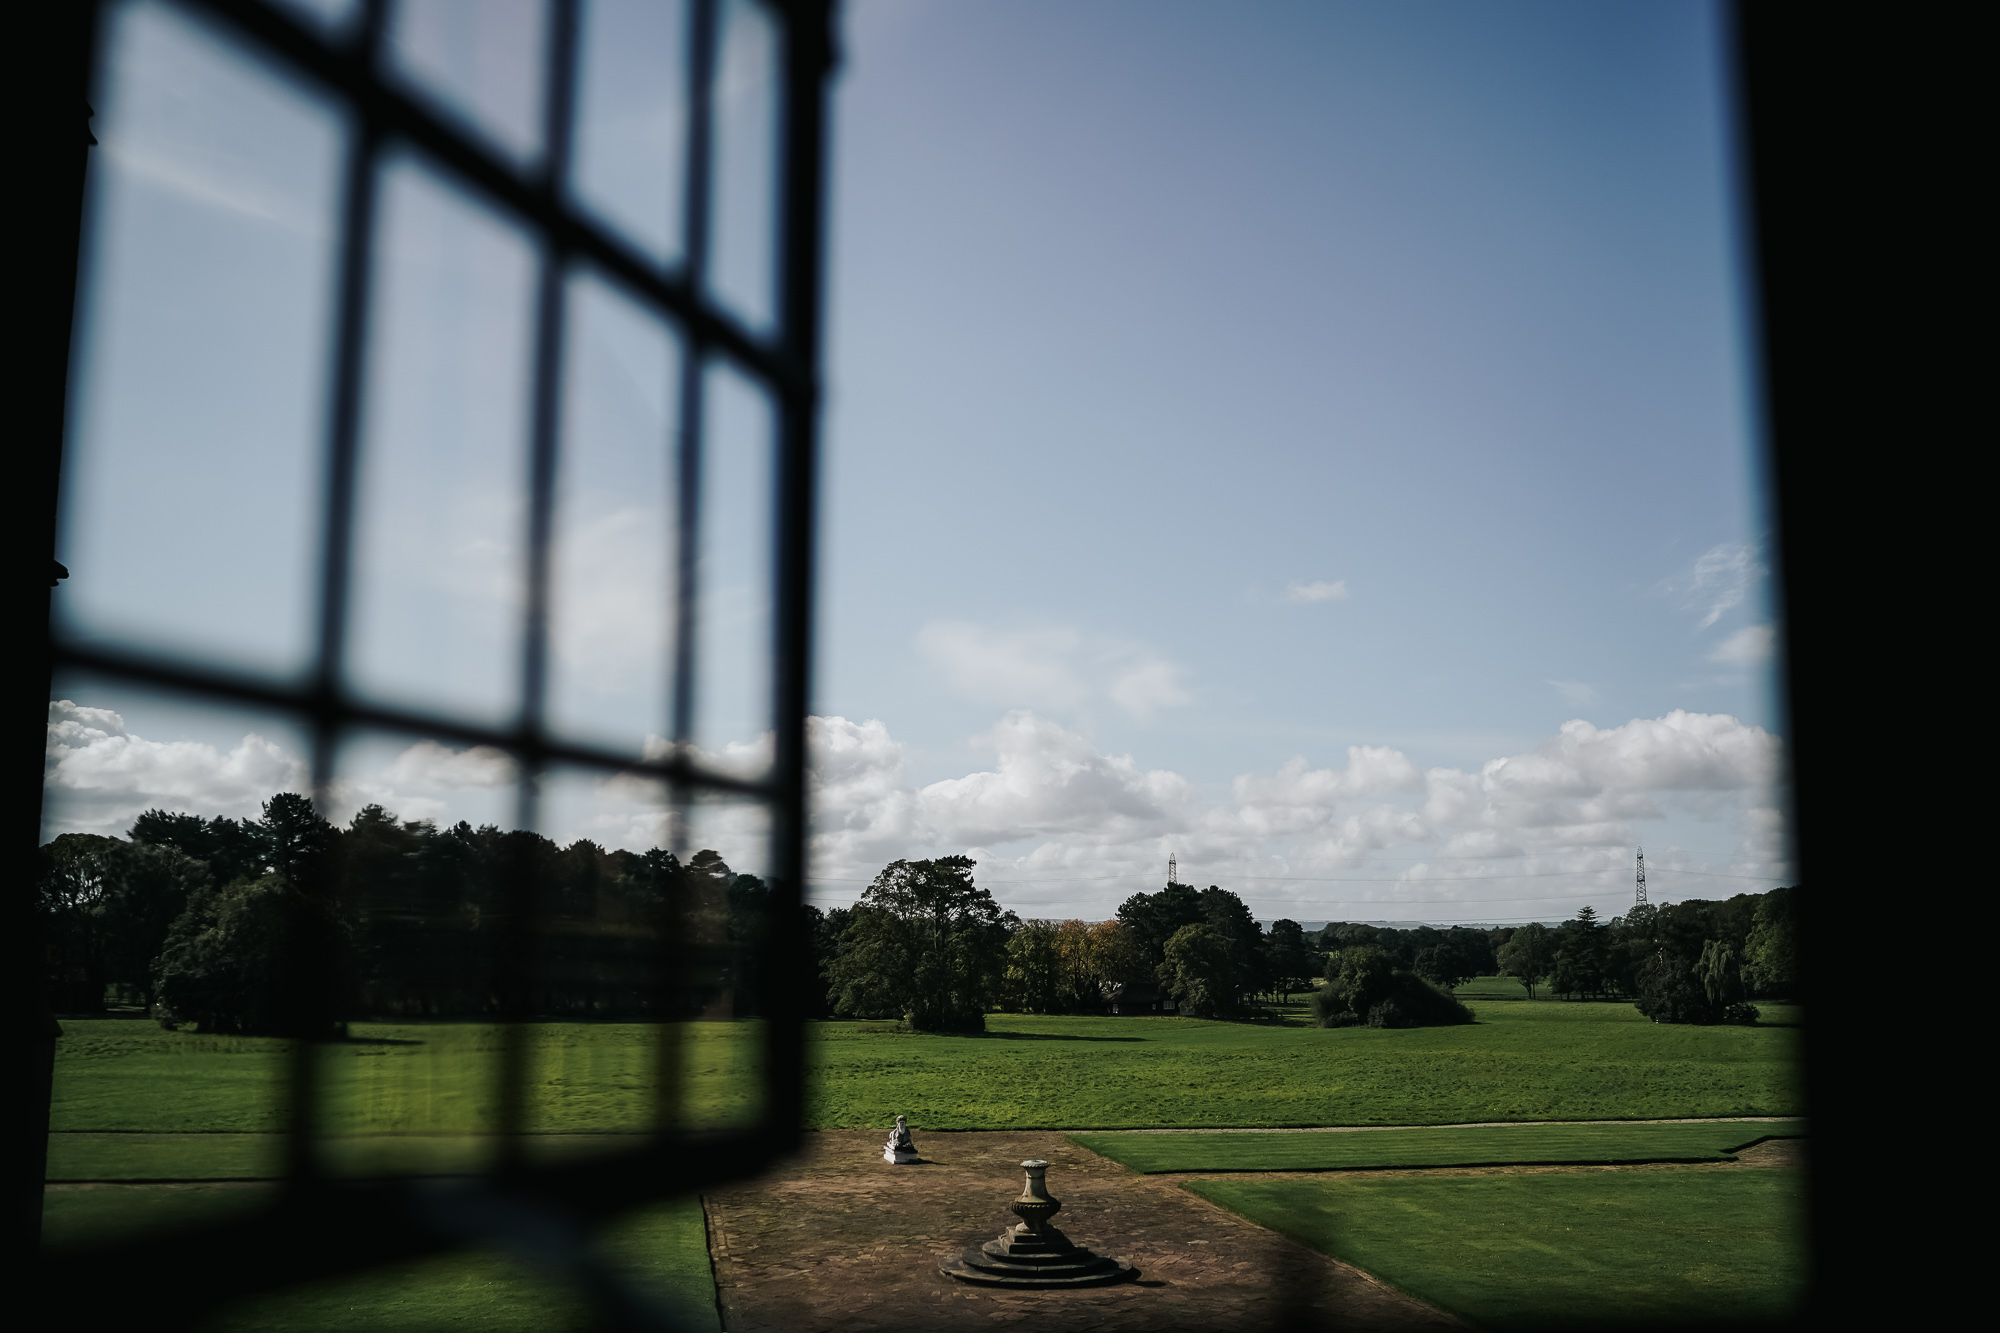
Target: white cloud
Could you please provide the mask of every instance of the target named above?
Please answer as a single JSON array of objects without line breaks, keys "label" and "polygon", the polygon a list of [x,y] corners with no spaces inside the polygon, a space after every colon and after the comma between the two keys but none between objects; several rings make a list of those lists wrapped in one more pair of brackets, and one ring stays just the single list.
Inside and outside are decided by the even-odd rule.
[{"label": "white cloud", "polygon": [[1308,582],[1295,580],[1288,584],[1285,593],[1285,600],[1304,603],[1347,599],[1349,593],[1345,580]]},{"label": "white cloud", "polygon": [[973,701],[1009,709],[1072,712],[1104,698],[1137,719],[1150,720],[1159,710],[1187,705],[1192,698],[1182,683],[1185,669],[1141,645],[1060,628],[1005,630],[962,622],[938,621],[926,625],[917,636],[918,651],[943,673],[954,691]]},{"label": "white cloud", "polygon": [[1743,603],[1756,583],[1767,572],[1753,546],[1740,544],[1720,544],[1699,556],[1687,578],[1668,584],[1679,593],[1685,606],[1703,612],[1696,631],[1712,627],[1727,612]]},{"label": "white cloud", "polygon": [[1710,661],[1722,664],[1747,667],[1760,665],[1770,660],[1773,646],[1773,625],[1763,624],[1744,627],[1725,638],[1707,657]]},{"label": "white cloud", "polygon": [[1581,681],[1549,679],[1545,682],[1556,690],[1568,704],[1574,707],[1588,707],[1597,701],[1597,691],[1590,685]]},{"label": "white cloud", "polygon": [[[1669,816],[1733,828],[1741,851],[1724,868],[1740,874],[1782,874],[1787,841],[1778,793],[1780,744],[1771,734],[1725,715],[1677,712],[1607,728],[1572,720],[1536,747],[1467,769],[1422,768],[1393,746],[1348,746],[1344,765],[1318,768],[1299,755],[1273,770],[1238,775],[1221,796],[1206,796],[1184,775],[1100,751],[1082,734],[1033,711],[1013,710],[974,742],[992,755],[983,769],[916,787],[904,779],[905,749],[882,721],[815,716],[808,725],[814,878],[841,902],[891,859],[970,853],[1002,900],[1024,911],[1071,915],[1108,914],[1130,891],[1156,883],[1169,853],[1178,853],[1188,881],[1225,884],[1259,900],[1258,915],[1438,916],[1398,900],[1505,902],[1588,883],[1622,884],[1635,842],[1648,843],[1653,865],[1699,868],[1698,860],[1677,860],[1656,824]],[[192,741],[153,742],[130,734],[118,714],[61,700],[50,707],[48,780],[54,831],[122,832],[148,806],[247,817],[276,790],[301,790],[304,764],[255,734],[226,751]],[[406,818],[508,823],[514,767],[502,753],[420,741],[383,756],[370,771],[347,773],[335,791],[339,818],[371,800]],[[570,777],[544,791],[544,831],[564,843],[581,836],[634,850],[668,841],[661,794],[648,783]],[[741,869],[761,866],[766,825],[754,805],[696,806],[684,835],[691,845],[716,847]],[[769,737],[703,759],[725,768],[768,764]],[[1362,912],[1327,905],[1332,894],[1380,903]],[[1486,919],[1531,911],[1485,907]]]},{"label": "white cloud", "polygon": [[[1644,824],[1675,814],[1739,825],[1754,868],[1769,869],[1781,843],[1768,828],[1779,755],[1777,739],[1732,717],[1678,712],[1609,729],[1574,720],[1534,750],[1489,761],[1474,771],[1420,768],[1393,747],[1350,746],[1344,768],[1316,768],[1297,756],[1273,772],[1239,775],[1224,800],[1204,802],[1192,783],[1172,771],[1143,769],[1129,756],[1102,756],[1080,735],[1032,713],[1012,713],[982,740],[996,751],[995,769],[912,789],[897,783],[902,755],[879,722],[857,725],[836,718],[817,722],[849,740],[843,772],[865,775],[816,789],[813,865],[839,899],[891,858],[965,852],[976,856],[1005,899],[1027,910],[1042,901],[1068,912],[1107,911],[1136,885],[1153,883],[1171,850],[1203,883],[1256,874],[1265,883],[1356,871],[1381,852],[1423,855],[1414,866],[1380,871],[1390,883],[1363,891],[1391,906],[1399,894],[1445,895],[1490,901],[1498,890],[1574,873],[1623,877]],[[1317,898],[1327,890],[1286,886],[1265,893]],[[1107,876],[1123,880],[1114,890],[1092,887]]]},{"label": "white cloud", "polygon": [[256,816],[263,802],[280,790],[304,790],[304,763],[253,732],[228,751],[194,741],[155,742],[130,733],[119,713],[62,700],[49,702],[44,784],[49,790],[49,834],[71,831],[121,835],[136,816],[151,807],[233,817]]},{"label": "white cloud", "polygon": [[1109,689],[1110,698],[1127,712],[1142,720],[1149,720],[1159,709],[1183,706],[1191,702],[1191,696],[1180,685],[1181,668],[1160,659],[1149,659],[1118,675]]}]

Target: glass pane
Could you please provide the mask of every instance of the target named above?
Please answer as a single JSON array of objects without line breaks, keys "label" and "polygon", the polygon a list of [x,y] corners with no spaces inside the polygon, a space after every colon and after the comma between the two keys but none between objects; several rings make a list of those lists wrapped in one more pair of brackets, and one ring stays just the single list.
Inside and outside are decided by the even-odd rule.
[{"label": "glass pane", "polygon": [[774,327],[779,110],[782,35],[775,21],[756,0],[724,0],[714,96],[715,137],[712,254],[708,277],[709,289],[752,327],[763,332]]},{"label": "glass pane", "polygon": [[664,941],[676,890],[674,860],[664,849],[664,803],[657,785],[598,772],[562,769],[542,775],[539,838],[546,918],[537,959],[537,1011],[550,1020],[533,1025],[527,1127],[536,1136],[531,1150],[549,1154],[604,1152],[628,1147],[659,1123],[662,1023],[674,1021]]},{"label": "glass pane", "polygon": [[689,968],[689,1020],[679,1032],[675,1055],[682,1126],[693,1129],[738,1128],[754,1122],[759,1110],[765,989],[758,954],[768,932],[768,806],[749,801],[702,799],[679,811],[683,902],[679,936]]},{"label": "glass pane", "polygon": [[707,436],[703,460],[696,722],[693,735],[705,761],[745,777],[764,774],[771,761],[771,699],[774,415],[763,391],[729,368],[712,367],[707,375]]},{"label": "glass pane", "polygon": [[55,682],[49,717],[41,882],[58,1025],[44,1204],[45,1242],[52,1246],[99,1244],[119,1234],[182,1226],[261,1204],[265,1182],[280,1172],[289,1040],[271,1035],[276,943],[289,863],[284,832],[309,817],[305,739],[279,715],[198,703],[67,672]]},{"label": "glass pane", "polygon": [[65,473],[61,558],[72,574],[54,600],[59,627],[69,637],[213,656],[253,669],[289,674],[305,665],[313,628],[325,349],[342,130],[338,117],[169,10],[146,5],[113,11],[97,107],[74,410]]},{"label": "glass pane", "polygon": [[338,827],[336,899],[352,939],[347,1038],[323,1052],[328,1091],[323,1152],[332,1170],[354,1174],[464,1172],[492,1163],[505,1036],[499,1020],[497,980],[510,904],[509,856],[516,848],[517,768],[509,756],[494,749],[458,746],[429,739],[366,732],[345,744],[339,756],[332,814]]},{"label": "glass pane", "polygon": [[686,142],[688,6],[679,0],[594,0],[583,8],[581,64],[572,186],[581,200],[663,264],[678,261],[682,252]]},{"label": "glass pane", "polygon": [[388,48],[391,63],[428,98],[524,163],[543,149],[545,39],[548,28],[546,0],[403,0],[394,6]]},{"label": "glass pane", "polygon": [[384,170],[355,565],[351,668],[358,687],[386,700],[439,708],[482,721],[503,721],[518,707],[521,591],[525,570],[524,510],[534,260],[528,239],[405,159]]},{"label": "glass pane", "polygon": [[670,734],[670,672],[673,617],[674,465],[672,443],[680,348],[668,327],[600,281],[584,277],[570,286],[564,428],[552,556],[549,722],[559,731],[638,753]]}]

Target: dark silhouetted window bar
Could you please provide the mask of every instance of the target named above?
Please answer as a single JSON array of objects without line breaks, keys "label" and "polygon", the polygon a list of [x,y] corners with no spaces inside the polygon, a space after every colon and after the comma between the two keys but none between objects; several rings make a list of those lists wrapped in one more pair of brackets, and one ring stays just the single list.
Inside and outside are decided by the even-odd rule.
[{"label": "dark silhouetted window bar", "polygon": [[[202,1229],[149,1234],[112,1251],[55,1252],[41,1276],[63,1294],[65,1323],[177,1324],[259,1292],[474,1244],[497,1244],[544,1259],[616,1326],[655,1326],[643,1300],[596,1260],[588,1241],[593,1226],[649,1202],[754,1174],[794,1146],[802,1122],[804,1021],[810,972],[799,910],[804,898],[805,722],[811,636],[826,88],[833,58],[827,0],[689,0],[681,16],[676,253],[642,245],[582,199],[574,167],[580,108],[587,95],[586,30],[594,12],[579,0],[547,2],[540,51],[540,146],[513,154],[432,93],[392,52],[398,6],[391,0],[335,5],[176,0],[166,8],[254,63],[334,109],[342,124],[317,485],[316,586],[309,664],[303,673],[260,672],[220,655],[166,650],[141,636],[69,633],[57,613],[48,664],[58,677],[90,680],[289,719],[309,739],[310,779],[320,810],[332,809],[341,748],[361,735],[491,749],[511,763],[514,827],[535,830],[544,819],[544,780],[551,772],[620,776],[658,794],[666,828],[691,810],[756,808],[768,829],[767,906],[750,963],[761,989],[753,1116],[739,1123],[696,1123],[672,1045],[722,967],[732,964],[688,924],[687,894],[672,886],[651,925],[575,925],[525,855],[505,865],[484,953],[448,957],[450,932],[420,920],[385,930],[377,951],[423,996],[475,993],[497,1026],[491,1155],[461,1176],[342,1171],[325,1150],[332,1115],[323,1044],[382,997],[342,1002],[343,962],[308,918],[333,893],[335,875],[323,862],[294,895],[277,969],[281,1029],[292,1037],[281,1184],[261,1211]],[[389,173],[409,163],[531,242],[532,309],[524,364],[527,466],[518,483],[525,558],[510,667],[517,705],[507,717],[434,710],[357,686],[353,674],[359,536],[378,340]],[[551,721],[551,618],[563,604],[553,565],[573,288],[581,277],[613,291],[672,335],[679,361],[661,474],[671,478],[669,605],[656,611],[672,629],[659,688],[672,735],[640,754]],[[699,745],[705,459],[714,421],[716,373],[763,397],[769,424],[768,619],[756,633],[762,700],[772,750],[763,769],[715,763]],[[552,995],[587,994],[596,1013],[655,1023],[665,1045],[649,1123],[610,1150],[561,1161],[523,1149],[533,1056],[530,1021],[549,1012]],[[718,218],[718,81],[727,25],[748,15],[771,37],[770,178],[750,242],[727,236],[734,215]],[[722,294],[714,259],[719,241],[764,245],[769,237],[762,313]],[[77,41],[106,43],[119,5],[78,6]],[[97,49],[92,101],[109,73]],[[79,587],[93,571],[60,571]]]}]

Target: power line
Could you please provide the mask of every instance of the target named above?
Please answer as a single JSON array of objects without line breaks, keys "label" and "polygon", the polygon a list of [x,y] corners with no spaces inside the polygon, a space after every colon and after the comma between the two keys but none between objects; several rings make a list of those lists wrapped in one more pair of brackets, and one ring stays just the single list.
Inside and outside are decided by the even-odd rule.
[{"label": "power line", "polygon": [[[1545,872],[1518,872],[1505,874],[1452,876],[1324,877],[1262,876],[1246,875],[1218,876],[1240,882],[1355,883],[1404,883],[1427,884],[1454,882],[1487,882],[1533,878],[1551,878],[1614,874],[1615,868],[1605,867],[1600,869]],[[1132,875],[1114,874],[1092,876],[1040,878],[1021,880],[986,880],[985,885],[993,889],[1065,883],[1133,881]],[[1790,875],[1748,875],[1725,872],[1707,872],[1655,866],[1653,874],[1687,875],[1773,882],[1794,878]],[[812,877],[810,882],[819,884],[872,883],[870,878]]]}]

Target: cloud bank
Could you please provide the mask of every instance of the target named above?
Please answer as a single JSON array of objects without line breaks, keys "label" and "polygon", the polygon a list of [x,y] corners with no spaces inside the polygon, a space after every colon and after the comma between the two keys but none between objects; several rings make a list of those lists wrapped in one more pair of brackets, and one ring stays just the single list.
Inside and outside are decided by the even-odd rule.
[{"label": "cloud bank", "polygon": [[[1029,710],[1013,710],[974,742],[991,757],[976,771],[917,786],[905,779],[906,750],[881,720],[811,717],[812,865],[821,900],[848,902],[882,865],[897,858],[969,853],[1002,900],[1029,914],[1105,915],[1130,892],[1153,885],[1171,851],[1195,879],[1238,887],[1262,915],[1392,917],[1439,913],[1407,904],[1491,904],[1485,919],[1524,915],[1503,904],[1626,882],[1635,843],[1651,844],[1650,864],[1676,865],[1655,824],[1671,817],[1719,827],[1711,840],[1734,839],[1737,850],[1710,874],[1784,874],[1778,738],[1727,715],[1678,711],[1609,728],[1574,719],[1528,752],[1491,759],[1473,770],[1420,766],[1394,747],[1351,745],[1340,763],[1319,767],[1299,755],[1271,771],[1238,775],[1223,794],[1210,794],[1183,775],[1098,749],[1086,736]],[[232,749],[132,736],[116,713],[63,701],[50,705],[48,782],[60,828],[119,834],[147,806],[243,816],[276,789],[299,789],[304,765],[254,734]],[[335,795],[349,808],[375,800],[407,818],[457,819],[513,781],[505,756],[424,741],[347,780]],[[546,833],[637,848],[665,841],[667,825],[651,789],[616,780],[578,779],[548,793]],[[747,869],[762,865],[761,816],[752,808],[699,809],[687,837]],[[1721,879],[1697,886],[1712,897],[1767,885]],[[748,745],[716,760],[741,763],[763,749]],[[1371,909],[1330,909],[1367,900]]]}]

